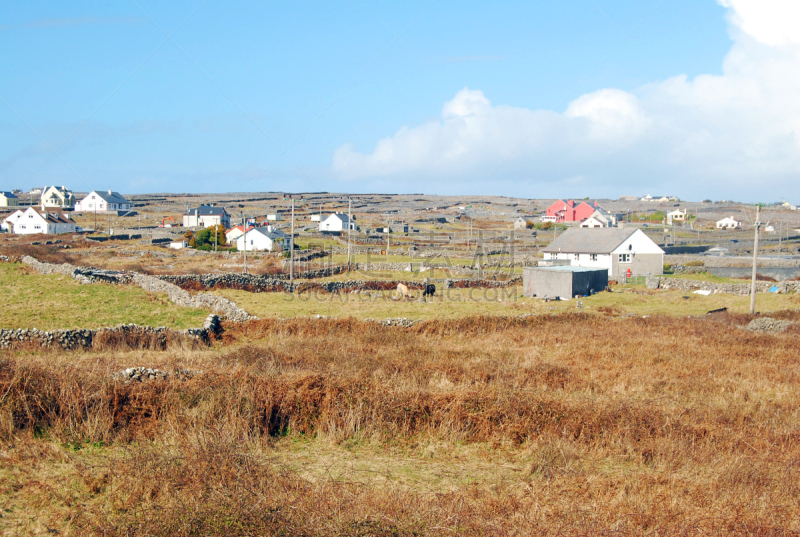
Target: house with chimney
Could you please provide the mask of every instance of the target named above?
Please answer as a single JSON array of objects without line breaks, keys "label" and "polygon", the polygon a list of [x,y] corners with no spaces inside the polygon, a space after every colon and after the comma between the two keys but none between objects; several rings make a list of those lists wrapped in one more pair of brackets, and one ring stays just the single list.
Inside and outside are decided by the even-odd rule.
[{"label": "house with chimney", "polygon": [[37,210],[32,207],[30,207],[24,211],[17,211],[4,221],[4,227],[7,227],[13,234],[48,234],[75,233],[77,229],[76,223],[66,214],[59,210]]},{"label": "house with chimney", "polygon": [[571,228],[559,236],[543,250],[544,254],[543,265],[564,265],[596,269],[607,269],[609,278],[618,279],[628,276],[659,275],[663,273],[663,261],[664,251],[640,229],[634,228],[602,227],[603,228]]},{"label": "house with chimney", "polygon": [[597,207],[597,202],[593,206],[584,201],[578,204],[573,200],[564,201],[558,200],[549,206],[546,210],[545,216],[547,220],[559,223],[574,222],[580,222],[590,217],[595,211]]},{"label": "house with chimney", "polygon": [[70,210],[74,208],[76,201],[72,191],[65,188],[65,186],[51,186],[44,189],[40,199],[42,209],[54,209]]},{"label": "house with chimney", "polygon": [[225,227],[226,229],[230,227],[230,216],[224,208],[215,206],[202,205],[183,214],[183,227],[196,228],[198,227],[205,228],[221,225]]},{"label": "house with chimney", "polygon": [[120,215],[130,211],[132,206],[130,202],[120,194],[109,189],[107,192],[93,191],[81,200],[75,204],[75,212],[94,213],[92,212],[103,213],[113,213]]}]

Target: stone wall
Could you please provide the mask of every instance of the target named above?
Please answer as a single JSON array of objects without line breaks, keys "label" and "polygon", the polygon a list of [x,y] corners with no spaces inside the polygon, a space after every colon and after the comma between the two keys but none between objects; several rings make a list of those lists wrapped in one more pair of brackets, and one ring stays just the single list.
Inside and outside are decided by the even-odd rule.
[{"label": "stone wall", "polygon": [[165,349],[170,341],[190,340],[208,345],[212,330],[208,328],[198,328],[183,330],[173,330],[163,327],[153,327],[129,324],[99,329],[64,329],[49,331],[34,329],[0,329],[0,348],[10,348],[31,345],[48,348],[60,348],[66,350],[90,349],[97,345],[124,345],[140,348],[144,347],[159,349]]},{"label": "stone wall", "polygon": [[[649,289],[675,289],[688,292],[696,290],[707,290],[713,293],[726,293],[745,296],[750,294],[751,287],[751,283],[714,283],[697,280],[653,276],[646,279],[646,284]],[[763,293],[767,292],[773,287],[777,287],[780,293],[795,292],[800,291],[800,281],[768,282],[756,281],[756,293]]]},{"label": "stone wall", "polygon": [[21,261],[43,274],[62,274],[72,277],[84,284],[95,283],[132,283],[151,293],[165,293],[171,301],[181,306],[208,309],[232,322],[241,322],[254,318],[228,299],[211,295],[199,294],[193,297],[190,293],[174,284],[155,277],[141,274],[99,270],[88,267],[78,267],[68,264],[61,264],[43,263],[29,256],[24,256]]}]

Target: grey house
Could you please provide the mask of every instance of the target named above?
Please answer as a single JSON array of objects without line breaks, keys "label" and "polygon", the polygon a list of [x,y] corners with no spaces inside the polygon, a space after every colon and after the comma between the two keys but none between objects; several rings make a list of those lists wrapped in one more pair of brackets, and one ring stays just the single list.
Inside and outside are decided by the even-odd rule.
[{"label": "grey house", "polygon": [[628,275],[629,270],[631,276],[663,274],[664,251],[639,228],[623,228],[606,227],[602,228],[570,228],[543,250],[545,263],[564,264],[568,262],[570,266],[577,267],[606,269],[610,278],[618,279]]}]

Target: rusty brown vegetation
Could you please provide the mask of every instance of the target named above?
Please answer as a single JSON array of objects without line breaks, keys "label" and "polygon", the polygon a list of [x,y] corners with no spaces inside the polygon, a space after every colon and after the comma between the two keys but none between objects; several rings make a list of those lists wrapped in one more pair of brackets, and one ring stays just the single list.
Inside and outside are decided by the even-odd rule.
[{"label": "rusty brown vegetation", "polygon": [[[780,535],[800,532],[800,360],[796,327],[779,334],[758,334],[741,330],[751,317],[722,313],[704,318],[619,318],[576,314],[519,318],[477,317],[451,321],[428,321],[407,329],[352,320],[260,320],[229,328],[212,351],[169,346],[164,351],[112,350],[77,353],[6,351],[0,360],[0,497],[5,497],[0,528],[31,529],[23,519],[72,535],[514,535],[539,534],[600,535],[733,534]],[[287,462],[298,449],[356,453],[363,458],[380,457],[380,467],[440,463],[448,468],[464,468],[464,479],[398,481],[389,469],[359,473],[335,473],[336,460],[315,476]],[[127,383],[113,380],[110,374],[131,364],[194,372],[162,381]],[[799,312],[782,312],[781,318],[798,321]]]}]

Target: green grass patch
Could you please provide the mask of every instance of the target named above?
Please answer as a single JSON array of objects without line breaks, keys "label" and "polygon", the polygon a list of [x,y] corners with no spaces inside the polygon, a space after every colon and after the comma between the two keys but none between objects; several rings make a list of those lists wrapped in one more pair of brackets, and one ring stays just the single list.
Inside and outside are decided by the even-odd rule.
[{"label": "green grass patch", "polygon": [[135,286],[119,286],[107,284],[82,285],[70,277],[63,275],[40,275],[28,267],[20,264],[0,263],[0,285],[5,301],[0,311],[0,328],[36,328],[48,330],[62,328],[95,328],[126,323],[156,326],[166,326],[178,329],[201,326],[208,312],[199,309],[179,307],[173,303],[163,294],[150,294]]}]

